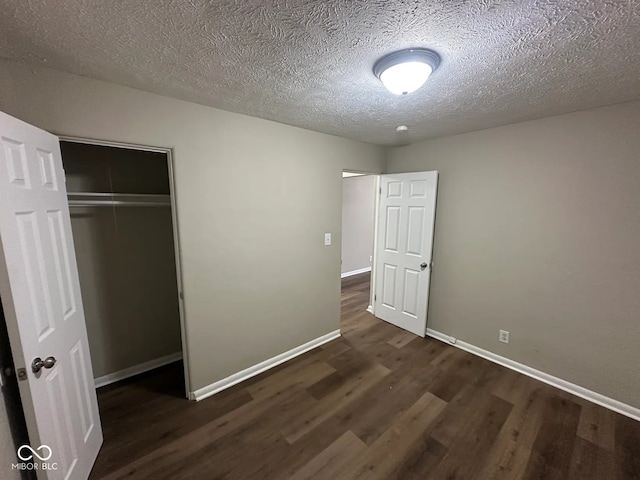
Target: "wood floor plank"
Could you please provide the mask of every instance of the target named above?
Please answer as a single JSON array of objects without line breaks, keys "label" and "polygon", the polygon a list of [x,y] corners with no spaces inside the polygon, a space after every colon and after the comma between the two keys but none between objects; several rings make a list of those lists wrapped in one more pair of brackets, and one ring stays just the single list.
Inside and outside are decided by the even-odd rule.
[{"label": "wood floor plank", "polygon": [[447,404],[442,400],[427,391],[403,415],[360,455],[353,461],[343,473],[343,478],[356,479],[368,478],[385,479],[395,478],[401,472],[408,447],[420,439],[422,433],[440,414]]},{"label": "wood floor plank", "polygon": [[410,332],[403,332],[401,331],[391,338],[387,343],[399,349],[403,347],[412,341],[418,338],[420,338]]},{"label": "wood floor plank", "polygon": [[434,373],[430,369],[415,369],[407,372],[398,371],[392,374],[367,393],[367,404],[361,403],[359,410],[353,411],[348,422],[350,429],[369,446],[375,441],[386,431],[394,425],[397,419],[413,405],[425,392],[424,385]]},{"label": "wood floor plank", "polygon": [[577,435],[583,439],[588,441],[612,453],[615,447],[615,421],[617,414],[611,411],[589,402],[584,402],[582,409],[578,426]]},{"label": "wood floor plank", "polygon": [[550,480],[563,480],[567,478],[573,453],[580,413],[580,407],[577,403],[566,400],[555,395],[548,397],[546,406],[542,415],[540,427],[535,441],[532,447],[532,456],[525,472],[525,477],[541,478],[542,475]]},{"label": "wood floor plank", "polygon": [[625,479],[640,479],[640,433],[638,427],[638,423],[621,415],[616,415],[615,426],[615,458],[616,474],[615,478],[618,480]]},{"label": "wood floor plank", "polygon": [[174,364],[98,390],[105,442],[90,477],[95,480],[135,479],[172,480],[192,479],[279,480],[310,478],[317,480],[349,480],[355,478],[390,480],[640,480],[640,423],[434,339],[416,337],[367,313],[370,273],[343,279],[341,337],[198,403],[184,400],[182,364]]},{"label": "wood floor plank", "polygon": [[612,452],[606,450],[578,436],[575,441],[571,464],[567,478],[569,480],[581,480],[585,478],[600,478],[602,479],[613,478],[615,470],[615,460]]},{"label": "wood floor plank", "polygon": [[[444,457],[432,474],[434,478],[454,478],[467,479],[472,478],[483,465],[497,438],[513,406],[509,403],[486,392],[476,401],[474,414],[468,417],[468,424],[458,432]],[[464,463],[459,460],[465,458]]]},{"label": "wood floor plank", "polygon": [[437,419],[432,428],[431,436],[447,448],[451,448],[456,437],[468,424],[471,418],[475,413],[477,406],[478,399],[486,399],[490,398],[486,389],[478,388],[485,377],[493,376],[495,371],[489,368],[484,364],[479,364],[478,375],[475,380],[471,381],[464,385],[448,404],[446,409],[441,417]]},{"label": "wood floor plank", "polygon": [[302,480],[322,478],[340,478],[344,470],[347,466],[356,457],[367,448],[366,444],[361,440],[352,432],[348,430],[334,442],[303,467],[290,477],[290,480]]},{"label": "wood floor plank", "polygon": [[492,446],[484,465],[479,471],[477,478],[489,478],[499,480],[506,480],[522,478],[525,472],[534,443],[537,437],[540,424],[538,420],[543,414],[548,396],[546,393],[547,389],[531,383],[524,376],[514,377],[523,381],[513,384],[508,396],[513,406],[509,416]]},{"label": "wood floor plank", "polygon": [[289,443],[293,443],[301,437],[309,432],[324,420],[332,415],[334,411],[348,401],[355,399],[363,392],[389,374],[390,372],[387,368],[381,365],[376,365],[348,381],[336,390],[319,401],[310,409],[301,416],[293,421],[283,426],[281,430],[282,433]]},{"label": "wood floor plank", "polygon": [[433,473],[446,454],[448,450],[431,436],[427,429],[412,446],[407,449],[401,470],[397,476],[398,480],[416,480],[433,479]]},{"label": "wood floor plank", "polygon": [[325,362],[317,361],[309,363],[299,363],[291,368],[282,370],[273,375],[265,378],[259,382],[249,386],[246,389],[254,399],[258,400],[270,397],[290,387],[294,386],[300,388],[308,387],[327,377],[336,372],[336,370]]}]

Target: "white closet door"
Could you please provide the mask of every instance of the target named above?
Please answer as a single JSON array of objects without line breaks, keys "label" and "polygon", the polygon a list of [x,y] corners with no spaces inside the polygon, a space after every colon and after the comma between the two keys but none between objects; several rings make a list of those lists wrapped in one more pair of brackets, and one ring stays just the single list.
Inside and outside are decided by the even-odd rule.
[{"label": "white closet door", "polygon": [[427,312],[433,241],[438,173],[434,171],[386,175],[381,176],[381,190],[378,214],[378,228],[376,233],[375,298],[375,313],[377,317],[422,337],[426,335]]},{"label": "white closet door", "polygon": [[39,463],[38,479],[87,479],[102,443],[102,436],[72,236],[65,183],[58,138],[46,132],[0,112],[0,294],[9,332],[16,368],[24,369],[18,383],[29,429],[30,447],[21,449],[19,461]]}]

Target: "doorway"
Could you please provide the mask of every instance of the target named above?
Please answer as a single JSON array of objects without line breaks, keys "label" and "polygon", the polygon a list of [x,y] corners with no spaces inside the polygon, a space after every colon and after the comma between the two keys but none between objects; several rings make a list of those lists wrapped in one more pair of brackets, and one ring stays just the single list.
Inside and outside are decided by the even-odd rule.
[{"label": "doorway", "polygon": [[[96,389],[169,364],[184,361],[183,311],[181,297],[180,261],[177,234],[171,150],[66,137],[60,137],[60,145],[65,173],[72,232],[84,307],[89,345]],[[187,370],[184,364],[181,383],[186,387],[182,395],[186,398],[189,391]]]},{"label": "doorway", "polygon": [[[372,311],[371,281],[374,256],[377,198],[379,175],[360,172],[343,171],[342,222],[341,253],[341,287],[343,318],[358,318],[356,309]],[[342,324],[343,330],[348,329],[348,325]],[[367,299],[362,306],[365,293]]]},{"label": "doorway", "polygon": [[[429,293],[432,264],[436,204],[438,185],[438,172],[434,171],[376,175],[375,183],[363,173],[343,172],[343,226],[342,249],[342,280],[344,286],[346,277],[369,275],[370,298],[367,310],[378,318],[421,337],[426,336]],[[348,284],[365,278],[347,280]],[[367,254],[369,265],[364,266]]]}]

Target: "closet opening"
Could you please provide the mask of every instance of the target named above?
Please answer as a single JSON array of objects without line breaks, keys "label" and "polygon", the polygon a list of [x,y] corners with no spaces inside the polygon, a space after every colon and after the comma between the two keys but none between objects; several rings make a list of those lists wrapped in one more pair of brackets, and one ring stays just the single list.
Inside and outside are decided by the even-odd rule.
[{"label": "closet opening", "polygon": [[[166,369],[167,381],[176,384],[171,394],[187,397],[190,390],[186,363],[181,276],[171,150],[67,137],[59,137],[65,174],[72,230],[94,377],[99,392],[106,386],[162,367]],[[157,393],[166,394],[166,388]]]}]

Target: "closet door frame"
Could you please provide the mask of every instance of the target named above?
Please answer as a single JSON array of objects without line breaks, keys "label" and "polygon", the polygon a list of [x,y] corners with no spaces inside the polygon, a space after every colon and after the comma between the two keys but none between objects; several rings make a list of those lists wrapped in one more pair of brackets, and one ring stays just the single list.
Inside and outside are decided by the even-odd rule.
[{"label": "closet door frame", "polygon": [[174,246],[174,253],[176,264],[176,272],[178,291],[178,298],[181,336],[182,356],[184,368],[185,390],[186,398],[190,398],[190,385],[185,321],[182,270],[181,265],[181,252],[179,239],[178,228],[177,208],[175,192],[173,149],[169,148],[100,140],[64,135],[57,135],[60,141],[85,144],[89,145],[104,146],[166,154],[169,180],[170,199]]}]

